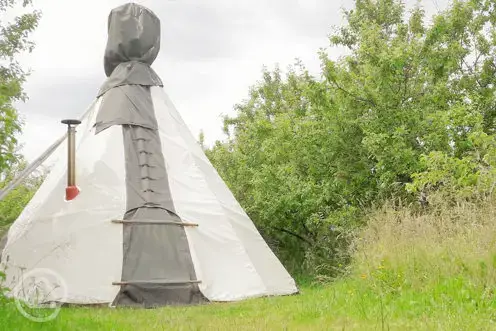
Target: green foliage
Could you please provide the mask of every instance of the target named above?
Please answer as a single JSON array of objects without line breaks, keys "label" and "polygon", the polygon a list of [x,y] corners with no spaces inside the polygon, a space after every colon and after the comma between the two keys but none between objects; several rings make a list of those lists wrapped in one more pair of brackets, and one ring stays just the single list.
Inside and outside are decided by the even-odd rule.
[{"label": "green foliage", "polygon": [[431,25],[424,24],[424,11],[418,6],[407,13],[403,3],[397,0],[357,0],[353,9],[345,12],[347,24],[334,30],[329,39],[331,46],[347,47],[348,54],[334,61],[321,50],[321,78],[311,77],[301,62],[290,68],[285,77],[278,68],[272,72],[264,70],[262,79],[250,91],[249,99],[236,106],[236,115],[224,119],[225,141],[217,143],[207,151],[207,155],[272,247],[293,272],[308,271],[336,276],[349,260],[349,243],[366,210],[391,198],[406,200],[425,199],[432,191],[445,190],[449,197],[469,199],[488,195],[494,188],[494,151],[496,55],[496,7],[491,0],[454,1],[447,10],[434,17]]},{"label": "green foliage", "polygon": [[[302,261],[327,267],[345,265],[340,249],[347,246],[349,223],[358,211],[352,206],[344,207],[346,200],[335,191],[347,189],[345,178],[334,182],[332,169],[340,166],[332,163],[333,155],[323,155],[322,151],[333,150],[337,142],[327,139],[333,118],[317,109],[309,109],[310,101],[316,93],[326,93],[315,89],[317,82],[307,74],[301,65],[298,71],[291,71],[284,82],[279,69],[272,73],[265,71],[263,83],[251,90],[251,100],[237,106],[238,114],[237,118],[225,118],[226,131],[234,130],[227,143],[218,143],[207,154],[241,203],[258,226],[265,238],[293,271],[302,272],[308,267]],[[332,206],[344,206],[338,211]]]},{"label": "green foliage", "polygon": [[[0,286],[0,306],[5,304],[7,300],[6,295],[6,293],[7,289],[1,285]],[[6,276],[4,272],[2,271],[0,271],[0,284],[2,284],[5,280]]]},{"label": "green foliage", "polygon": [[[45,176],[45,172],[41,170],[34,173],[23,181],[23,182],[8,194],[0,203],[0,237],[17,218],[28,203],[41,184]],[[24,160],[20,159],[15,167],[10,169],[7,173],[4,181],[0,183],[0,190],[18,175],[27,165]]]},{"label": "green foliage", "polygon": [[[26,96],[23,91],[22,85],[26,79],[27,73],[22,68],[16,59],[17,55],[25,51],[31,51],[33,48],[33,43],[28,39],[29,35],[37,26],[41,14],[36,11],[23,14],[14,18],[12,22],[1,21],[0,26],[0,138],[0,177],[4,172],[17,163],[19,156],[17,152],[18,145],[16,136],[20,133],[22,123],[14,106],[15,102],[24,100]],[[4,13],[9,9],[20,3],[25,7],[32,1],[0,0],[0,13]]]},{"label": "green foliage", "polygon": [[[19,54],[26,51],[30,52],[35,45],[28,39],[29,35],[37,26],[40,16],[40,12],[34,11],[25,13],[16,17],[11,21],[2,20],[0,24],[0,144],[0,189],[8,183],[18,171],[25,167],[25,162],[18,152],[19,147],[17,137],[21,130],[22,123],[14,106],[15,102],[25,100],[26,96],[22,87],[28,74],[20,65],[16,59]],[[0,237],[6,228],[18,215],[30,198],[37,187],[39,178],[33,177],[10,193],[8,197],[0,202]],[[25,7],[31,4],[30,0],[19,1],[15,0],[0,0],[0,13],[4,14],[19,4]]]},{"label": "green foliage", "polygon": [[426,155],[422,155],[421,160],[424,171],[413,174],[414,181],[407,185],[407,190],[415,193],[419,192],[428,193],[439,191],[442,193],[443,197],[455,202],[462,200],[483,200],[492,195],[496,184],[496,137],[479,131],[468,134],[466,143],[470,146],[464,154],[458,157],[455,157],[447,153],[437,151],[433,151]]}]

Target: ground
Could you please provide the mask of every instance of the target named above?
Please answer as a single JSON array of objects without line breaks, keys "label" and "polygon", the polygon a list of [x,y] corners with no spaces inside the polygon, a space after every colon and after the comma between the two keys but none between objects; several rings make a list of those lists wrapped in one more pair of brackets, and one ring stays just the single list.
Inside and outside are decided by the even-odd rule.
[{"label": "ground", "polygon": [[145,310],[139,309],[83,308],[64,308],[53,321],[38,323],[30,321],[19,313],[14,306],[4,306],[0,310],[0,330],[130,330],[134,331],[139,330],[496,330],[496,300],[490,296],[479,295],[471,286],[456,278],[442,280],[438,286],[420,292],[409,290],[401,292],[378,293],[376,289],[369,286],[368,279],[359,278],[340,280],[328,285],[304,286],[301,290],[301,294],[292,296],[255,299],[237,303],[217,303],[194,307],[175,307]]}]

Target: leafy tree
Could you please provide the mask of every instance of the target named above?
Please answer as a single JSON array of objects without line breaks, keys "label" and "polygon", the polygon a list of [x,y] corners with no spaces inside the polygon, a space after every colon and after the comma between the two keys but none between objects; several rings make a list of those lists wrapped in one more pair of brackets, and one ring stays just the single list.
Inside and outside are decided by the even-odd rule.
[{"label": "leafy tree", "polygon": [[334,29],[329,39],[331,46],[347,47],[349,54],[332,61],[325,52],[321,52],[321,77],[311,77],[302,63],[296,63],[284,78],[279,68],[272,72],[264,70],[263,79],[250,90],[249,99],[236,106],[236,115],[224,119],[225,141],[217,143],[206,153],[268,241],[291,270],[300,272],[302,267],[308,271],[335,275],[347,261],[350,237],[367,208],[391,198],[413,200],[418,194],[447,187],[452,191],[473,196],[475,185],[488,192],[492,191],[494,171],[495,76],[496,16],[493,1],[485,0],[454,1],[447,10],[435,16],[431,25],[425,23],[423,9],[418,6],[407,12],[403,3],[397,0],[356,0],[354,9],[345,12],[346,25]]},{"label": "leafy tree", "polygon": [[[19,161],[17,135],[20,133],[22,124],[17,111],[14,107],[15,102],[25,100],[26,96],[23,90],[22,86],[28,74],[20,65],[16,59],[17,55],[25,51],[31,51],[34,45],[28,38],[29,34],[37,27],[40,16],[40,12],[34,11],[16,17],[10,22],[1,21],[0,26],[0,133],[0,175],[4,176],[5,171]],[[0,0],[0,13],[5,14],[10,9],[19,4],[25,7],[31,3],[31,0]]]},{"label": "leafy tree", "polygon": [[[22,86],[28,74],[20,65],[16,58],[20,53],[32,50],[34,45],[28,38],[30,33],[37,27],[40,16],[39,11],[32,11],[16,17],[10,22],[3,20],[0,24],[0,142],[0,188],[6,185],[18,171],[25,167],[25,160],[17,152],[19,148],[17,137],[21,130],[22,123],[14,106],[15,102],[25,100],[26,96]],[[31,197],[37,187],[40,177],[34,176],[26,181],[12,192],[0,204],[0,236],[3,231],[19,214]],[[0,13],[5,14],[11,9],[18,5],[25,7],[31,4],[30,0],[19,1],[15,0],[0,0]]]}]

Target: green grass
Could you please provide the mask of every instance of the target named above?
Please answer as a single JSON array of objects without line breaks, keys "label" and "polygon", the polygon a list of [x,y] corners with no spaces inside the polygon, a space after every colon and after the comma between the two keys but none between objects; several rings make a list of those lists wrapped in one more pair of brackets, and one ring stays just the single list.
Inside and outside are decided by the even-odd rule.
[{"label": "green grass", "polygon": [[14,307],[0,309],[0,324],[4,330],[250,330],[416,330],[496,330],[496,300],[482,288],[471,284],[464,279],[443,279],[437,286],[419,291],[411,289],[400,291],[385,291],[381,293],[366,279],[345,279],[328,286],[302,289],[302,294],[294,296],[248,300],[242,303],[216,304],[194,307],[176,307],[146,310],[98,308],[64,308],[54,321],[43,323],[32,323],[19,314]]},{"label": "green grass", "polygon": [[156,309],[65,308],[55,320],[44,323],[33,323],[22,316],[12,304],[3,304],[0,308],[0,330],[232,330],[454,330],[496,330],[496,204],[491,203],[481,206],[464,205],[453,208],[437,209],[426,215],[417,216],[407,209],[394,210],[386,207],[372,214],[368,225],[355,244],[354,259],[350,274],[343,278],[327,285],[312,285],[305,282],[301,287],[301,295],[256,299],[236,303],[218,303],[193,307],[172,307]]}]

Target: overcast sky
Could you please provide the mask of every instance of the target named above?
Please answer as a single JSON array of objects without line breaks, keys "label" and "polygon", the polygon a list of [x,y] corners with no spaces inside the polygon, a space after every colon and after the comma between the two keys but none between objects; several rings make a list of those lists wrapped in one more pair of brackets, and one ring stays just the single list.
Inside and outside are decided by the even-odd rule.
[{"label": "overcast sky", "polygon": [[[162,32],[161,52],[153,67],[163,80],[165,89],[195,136],[203,129],[208,144],[223,137],[221,114],[233,114],[233,105],[240,102],[247,97],[249,87],[259,79],[263,64],[272,69],[277,62],[283,69],[299,57],[311,71],[319,73],[318,49],[328,45],[327,36],[332,25],[342,24],[342,8],[349,8],[354,2],[349,0],[136,0],[156,13],[161,20]],[[107,18],[111,9],[127,2],[120,0],[35,0],[35,5],[43,14],[40,25],[31,38],[37,43],[34,52],[21,58],[21,64],[33,71],[24,87],[30,99],[18,107],[26,125],[20,141],[24,144],[23,152],[30,161],[36,157],[66,130],[59,120],[64,118],[79,117],[94,99],[97,91],[105,79],[103,68],[103,53],[105,48]],[[422,4],[429,14],[446,5],[447,0],[422,0]],[[417,0],[406,0],[407,5],[413,5]]]}]

